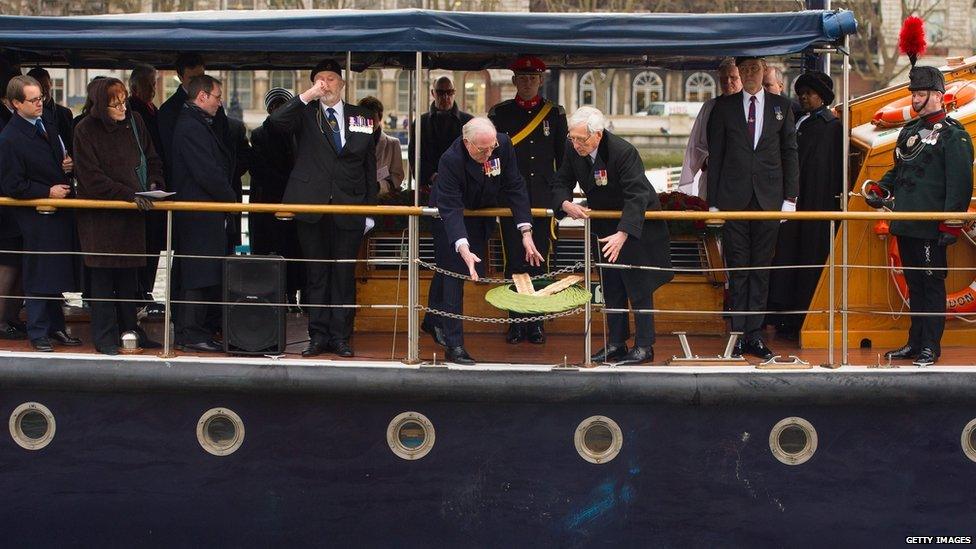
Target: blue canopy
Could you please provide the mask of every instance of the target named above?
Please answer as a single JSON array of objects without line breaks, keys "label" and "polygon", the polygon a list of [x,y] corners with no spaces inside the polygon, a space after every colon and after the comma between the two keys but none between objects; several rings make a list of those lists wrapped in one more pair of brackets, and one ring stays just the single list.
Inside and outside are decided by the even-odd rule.
[{"label": "blue canopy", "polygon": [[221,11],[62,17],[0,16],[0,44],[7,52],[16,52],[23,63],[111,68],[145,61],[161,67],[171,63],[176,51],[203,52],[212,68],[307,67],[313,58],[354,51],[357,69],[373,66],[413,66],[413,52],[426,52],[425,64],[433,68],[471,69],[506,66],[516,53],[541,54],[551,66],[681,66],[722,56],[795,54],[816,46],[836,45],[857,29],[852,12],[815,10],[783,13],[727,14],[485,13],[409,10],[365,11],[355,10],[270,10],[262,11]]}]

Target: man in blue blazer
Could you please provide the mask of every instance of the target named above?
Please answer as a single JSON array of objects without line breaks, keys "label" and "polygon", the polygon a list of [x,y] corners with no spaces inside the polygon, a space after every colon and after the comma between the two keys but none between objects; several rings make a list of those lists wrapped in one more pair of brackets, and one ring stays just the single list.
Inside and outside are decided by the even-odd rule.
[{"label": "man in blue blazer", "polygon": [[[66,157],[56,132],[56,122],[43,119],[43,95],[39,83],[29,76],[16,76],[10,80],[7,89],[7,99],[14,112],[0,135],[0,189],[5,196],[18,199],[65,198],[72,192],[66,174],[73,169],[70,158]],[[63,292],[73,290],[75,285],[73,261],[71,255],[43,254],[24,254],[23,281],[28,321],[28,335],[34,350],[48,352],[53,350],[52,341],[69,346],[81,345],[81,341],[67,334],[62,308]],[[72,252],[74,247],[74,217],[68,209],[59,209],[54,212],[42,214],[31,207],[10,208],[22,232],[25,251],[58,252]]]},{"label": "man in blue blazer", "polygon": [[[529,199],[525,182],[520,173],[514,148],[507,134],[497,132],[488,118],[474,118],[463,126],[461,136],[441,156],[429,203],[431,207],[438,208],[440,217],[432,225],[436,263],[439,267],[477,280],[484,275],[484,264],[481,258],[485,256],[488,238],[496,226],[495,218],[487,217],[464,217],[463,209],[477,209],[509,205],[517,228],[521,231],[526,263],[539,267],[543,259],[533,241]],[[462,321],[445,317],[435,318],[429,314],[424,323],[424,330],[432,334],[437,342],[445,346],[447,360],[460,364],[475,364],[474,360],[463,347]],[[428,295],[428,307],[439,311],[458,314],[462,313],[463,293],[463,280],[435,273]]]}]

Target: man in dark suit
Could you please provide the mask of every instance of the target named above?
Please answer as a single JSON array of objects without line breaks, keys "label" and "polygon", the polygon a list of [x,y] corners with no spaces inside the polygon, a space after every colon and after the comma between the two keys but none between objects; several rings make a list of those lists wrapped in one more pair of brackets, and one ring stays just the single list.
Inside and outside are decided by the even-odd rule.
[{"label": "man in dark suit", "polygon": [[[370,205],[377,203],[378,188],[371,111],[340,101],[344,84],[341,67],[334,60],[323,60],[311,72],[312,86],[270,115],[267,121],[270,128],[296,137],[295,165],[290,175],[283,199],[284,203],[317,204]],[[310,308],[308,329],[310,341],[302,356],[315,356],[329,350],[342,357],[351,357],[354,353],[349,341],[353,331],[355,308],[335,306],[356,304],[355,263],[311,263],[307,263],[307,304],[328,306]],[[304,214],[296,216],[298,237],[306,259],[337,260],[357,258],[365,227],[365,218],[361,216]]]},{"label": "man in dark suit", "polygon": [[[560,167],[566,147],[567,122],[563,107],[541,97],[539,92],[544,80],[546,66],[542,60],[533,56],[520,56],[509,67],[514,73],[512,80],[517,90],[517,97],[495,105],[487,115],[499,131],[510,136],[515,148],[521,174],[526,182],[531,207],[548,208],[551,202],[549,188],[555,172]],[[544,274],[548,269],[548,260],[552,244],[552,219],[548,217],[533,218],[533,238],[545,261],[538,267],[529,266],[522,260],[521,235],[510,217],[500,219],[502,239],[505,255],[505,277],[510,279],[513,273]],[[531,343],[542,344],[545,340],[542,320],[528,324],[512,323],[506,337],[507,343],[516,344],[527,338]],[[510,317],[518,317],[518,313],[510,313]]]},{"label": "man in dark suit", "polygon": [[[185,104],[174,128],[171,161],[171,187],[183,201],[236,202],[238,198],[231,183],[233,164],[233,158],[213,128],[213,119],[221,105],[222,91],[219,80],[202,74],[187,81],[187,93],[192,99]],[[230,246],[226,230],[229,221],[227,214],[216,212],[176,212],[174,219],[177,254],[185,255],[222,256],[229,254]],[[183,350],[210,352],[222,351],[222,347],[212,339],[220,325],[220,308],[216,304],[185,305],[178,308],[176,322],[176,340]],[[222,297],[222,261],[218,259],[180,259],[178,274],[183,300],[218,303]]]},{"label": "man in dark suit", "polygon": [[27,72],[27,76],[34,78],[41,86],[42,93],[44,96],[44,109],[46,112],[46,117],[56,122],[57,132],[68,154],[71,155],[73,150],[72,143],[73,139],[73,121],[74,113],[68,108],[59,104],[54,100],[52,92],[53,83],[48,71],[40,67],[36,67]]},{"label": "man in dark suit", "polygon": [[[423,192],[428,192],[436,179],[438,164],[441,156],[455,141],[461,134],[461,129],[473,116],[458,109],[455,99],[456,91],[450,78],[444,76],[437,79],[431,91],[432,101],[429,111],[421,116],[421,146],[420,187]],[[414,163],[414,150],[413,143],[414,133],[411,127],[408,154],[410,165]]]},{"label": "man in dark suit", "polygon": [[[794,119],[791,104],[787,98],[766,93],[762,86],[765,64],[763,58],[749,57],[736,59],[744,91],[717,99],[708,123],[709,168],[707,197],[711,211],[794,211],[798,192],[798,161]],[[765,359],[772,358],[773,354],[761,337],[763,314],[734,314],[763,311],[767,306],[769,270],[731,271],[729,278],[732,316],[731,329],[744,335],[737,341],[733,354],[737,356],[747,353]],[[725,263],[730,268],[770,266],[775,250],[779,220],[752,220],[748,221],[728,221],[724,224],[722,240]]]},{"label": "man in dark suit", "polygon": [[[662,209],[657,194],[646,177],[639,153],[631,144],[606,130],[606,117],[594,107],[582,107],[569,118],[569,134],[564,161],[552,184],[552,207],[558,219],[568,215],[576,220],[586,218],[589,210],[621,210],[621,219],[593,219],[591,226],[601,252],[603,262],[660,267],[661,271],[633,269],[602,269],[601,280],[606,308],[627,309],[629,300],[632,309],[653,309],[653,291],[673,278],[670,260],[670,238],[666,223],[662,220],[645,220],[645,211]],[[642,364],[654,360],[653,345],[655,341],[653,313],[635,313],[635,334],[634,347],[628,350],[627,343],[630,333],[627,313],[607,313],[609,344],[590,358],[596,362],[615,362],[620,365]],[[588,208],[573,203],[573,192],[577,182],[586,195]]]},{"label": "man in dark suit", "polygon": [[[476,209],[508,205],[513,213],[515,225],[522,235],[525,262],[538,267],[543,260],[534,243],[528,195],[524,180],[520,174],[514,149],[508,136],[498,132],[488,118],[474,118],[463,127],[462,134],[441,157],[437,170],[438,177],[431,193],[429,205],[439,210],[439,219],[435,219],[432,226],[436,264],[440,267],[478,280],[485,272],[481,258],[486,254],[488,238],[495,228],[494,218],[476,217],[464,218],[463,209]],[[462,323],[458,320],[442,317],[436,321],[435,342],[441,337],[446,348],[447,361],[468,365],[476,363],[463,346]],[[432,283],[428,296],[428,308],[450,313],[461,314],[463,301],[463,279],[442,275],[442,283],[435,288]]]},{"label": "man in dark suit", "polygon": [[157,152],[164,161],[164,170],[167,176],[167,182],[169,182],[170,162],[173,143],[173,136],[177,119],[183,111],[184,104],[188,101],[186,85],[192,77],[203,75],[205,71],[204,59],[197,53],[181,53],[175,61],[176,72],[181,84],[173,94],[158,109],[157,121],[160,141],[157,145]]},{"label": "man in dark suit", "polygon": [[[0,134],[0,188],[5,196],[18,199],[65,198],[72,192],[65,176],[73,167],[53,129],[56,125],[51,119],[43,119],[43,96],[40,84],[30,76],[15,76],[7,86],[7,100],[15,112]],[[62,308],[62,292],[74,290],[73,263],[70,255],[44,254],[38,255],[26,254],[23,261],[24,287],[28,320],[28,334],[33,348],[38,351],[53,351],[52,341],[69,346],[81,345],[81,341],[67,334]],[[25,251],[70,252],[74,246],[74,218],[70,211],[62,209],[44,215],[31,208],[10,208],[22,232]]]}]

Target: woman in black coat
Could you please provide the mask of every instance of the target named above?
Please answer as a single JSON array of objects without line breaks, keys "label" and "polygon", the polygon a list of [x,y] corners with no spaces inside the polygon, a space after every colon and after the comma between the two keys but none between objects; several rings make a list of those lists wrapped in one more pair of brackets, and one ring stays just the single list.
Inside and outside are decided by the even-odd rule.
[{"label": "woman in black coat", "polygon": [[[839,196],[843,191],[842,170],[842,143],[843,133],[841,121],[834,116],[828,107],[834,99],[832,79],[824,73],[813,71],[800,76],[794,85],[803,113],[797,118],[797,137],[799,168],[799,193],[796,206],[798,211],[835,211],[840,209]],[[829,252],[830,240],[834,235],[829,230],[829,220],[812,221],[786,221],[780,227],[773,265],[818,265],[814,268],[777,269],[770,276],[768,308],[775,311],[808,310]],[[805,318],[805,314],[781,314],[768,316],[766,322],[775,326],[778,334],[788,339],[796,339]]]},{"label": "woman in black coat", "polygon": [[[74,132],[75,154],[75,169],[79,198],[135,202],[142,211],[152,207],[152,201],[135,193],[163,187],[162,163],[156,153],[147,127],[140,116],[127,110],[125,87],[119,79],[103,78],[91,85],[91,108],[88,116],[80,121]],[[81,251],[99,255],[84,255],[85,266],[90,267],[92,307],[92,333],[96,351],[110,355],[119,354],[120,333],[127,331],[137,332],[143,348],[157,348],[159,344],[150,340],[137,325],[136,311],[140,301],[138,278],[138,270],[146,264],[146,255],[145,214],[141,211],[123,210],[81,210],[76,214]],[[98,301],[102,299],[125,301]]]}]

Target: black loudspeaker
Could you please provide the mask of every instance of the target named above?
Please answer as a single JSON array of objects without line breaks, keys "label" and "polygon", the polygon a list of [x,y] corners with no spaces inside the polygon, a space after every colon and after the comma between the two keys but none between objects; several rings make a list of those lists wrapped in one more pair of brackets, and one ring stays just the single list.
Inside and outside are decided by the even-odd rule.
[{"label": "black loudspeaker", "polygon": [[224,351],[231,354],[283,354],[286,346],[286,319],[287,305],[270,305],[286,303],[285,291],[286,285],[286,262],[278,255],[227,258],[224,262],[223,307],[223,329]]}]

